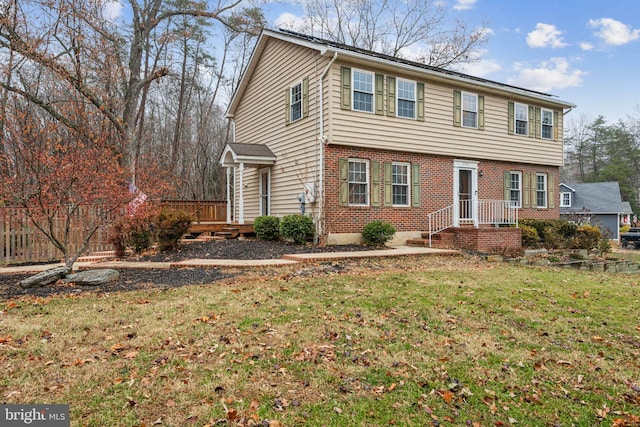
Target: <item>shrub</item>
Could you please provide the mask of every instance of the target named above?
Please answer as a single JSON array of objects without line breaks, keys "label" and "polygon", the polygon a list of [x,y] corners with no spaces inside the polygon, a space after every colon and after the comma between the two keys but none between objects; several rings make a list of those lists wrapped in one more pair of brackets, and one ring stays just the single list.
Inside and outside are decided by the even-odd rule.
[{"label": "shrub", "polygon": [[392,224],[377,220],[366,224],[362,232],[362,237],[365,244],[373,246],[383,246],[392,238],[396,231]]},{"label": "shrub", "polygon": [[156,235],[158,243],[158,249],[161,251],[165,251],[175,249],[179,246],[179,240],[187,231],[193,219],[191,215],[184,211],[180,211],[167,209],[162,209],[159,214],[157,221],[157,228]]},{"label": "shrub", "polygon": [[602,238],[602,234],[599,228],[589,225],[585,225],[578,228],[575,236],[573,240],[574,246],[577,249],[582,249],[591,250],[597,248]]},{"label": "shrub", "polygon": [[284,238],[289,239],[298,244],[303,244],[313,237],[315,230],[311,217],[297,214],[295,215],[290,215],[284,216],[280,222],[280,230],[281,234]]},{"label": "shrub", "polygon": [[536,228],[532,226],[526,225],[520,225],[521,230],[522,242],[522,246],[526,248],[537,248],[540,242],[540,238]]},{"label": "shrub", "polygon": [[271,241],[279,239],[280,235],[280,220],[278,217],[270,216],[260,216],[255,219],[254,224],[254,228],[256,235],[259,239]]},{"label": "shrub", "polygon": [[153,209],[147,210],[140,209],[134,216],[126,216],[117,221],[112,227],[109,233],[108,242],[114,246],[115,255],[122,258],[126,253],[127,248],[131,248],[137,255],[150,248],[152,244],[152,237],[153,223],[158,219]]}]

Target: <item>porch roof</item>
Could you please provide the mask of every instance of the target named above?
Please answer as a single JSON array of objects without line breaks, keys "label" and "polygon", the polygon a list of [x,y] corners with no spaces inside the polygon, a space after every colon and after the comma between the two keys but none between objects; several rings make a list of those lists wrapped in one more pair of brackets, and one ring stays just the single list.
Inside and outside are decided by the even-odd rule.
[{"label": "porch roof", "polygon": [[266,144],[231,143],[228,143],[221,154],[220,161],[223,167],[235,167],[242,163],[249,167],[257,167],[261,165],[274,165],[277,159],[275,155]]}]

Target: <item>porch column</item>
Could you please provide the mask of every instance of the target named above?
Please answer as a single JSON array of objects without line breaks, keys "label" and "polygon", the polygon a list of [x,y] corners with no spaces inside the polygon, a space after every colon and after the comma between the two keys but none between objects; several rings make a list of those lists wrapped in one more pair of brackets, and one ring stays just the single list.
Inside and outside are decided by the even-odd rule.
[{"label": "porch column", "polygon": [[232,203],[231,200],[231,169],[230,167],[226,167],[226,199],[227,203],[226,208],[226,220],[227,224],[231,224],[231,207]]},{"label": "porch column", "polygon": [[244,185],[243,180],[244,164],[242,161],[239,165],[239,205],[238,224],[244,225]]}]

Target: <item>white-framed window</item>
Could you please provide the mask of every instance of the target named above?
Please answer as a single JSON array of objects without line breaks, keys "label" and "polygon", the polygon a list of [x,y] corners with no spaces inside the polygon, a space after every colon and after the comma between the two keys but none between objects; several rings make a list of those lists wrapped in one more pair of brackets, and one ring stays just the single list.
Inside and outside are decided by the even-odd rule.
[{"label": "white-framed window", "polygon": [[536,206],[539,208],[547,208],[547,173],[536,173]]},{"label": "white-framed window", "polygon": [[514,116],[515,124],[515,134],[520,135],[529,135],[528,126],[529,120],[528,113],[529,107],[525,104],[515,103],[515,118]]},{"label": "white-framed window", "polygon": [[290,121],[294,122],[302,118],[302,103],[303,95],[302,82],[299,82],[294,85],[290,87]]},{"label": "white-framed window", "polygon": [[553,139],[554,132],[553,125],[553,111],[546,109],[541,109],[541,137],[545,139]]},{"label": "white-framed window", "polygon": [[462,127],[474,128],[478,128],[478,95],[472,93],[462,92]]},{"label": "white-framed window", "polygon": [[354,110],[369,112],[373,112],[374,105],[373,102],[374,96],[373,89],[374,73],[360,70],[353,69],[352,72],[352,87],[353,89],[352,94],[353,100],[352,105]]},{"label": "white-framed window", "polygon": [[396,84],[397,88],[396,92],[397,96],[397,116],[406,118],[415,119],[416,117],[416,82],[399,78],[396,78]]},{"label": "white-framed window", "polygon": [[522,207],[522,172],[518,171],[510,171],[510,200],[514,206],[519,208]]},{"label": "white-framed window", "polygon": [[411,180],[410,173],[410,163],[392,163],[392,202],[394,206],[409,206],[411,197],[410,194],[410,184]]},{"label": "white-framed window", "polygon": [[349,205],[358,206],[369,206],[369,161],[360,159],[349,159],[348,164],[348,183],[349,193],[348,195]]},{"label": "white-framed window", "polygon": [[560,207],[571,207],[571,192],[561,192],[560,195]]}]

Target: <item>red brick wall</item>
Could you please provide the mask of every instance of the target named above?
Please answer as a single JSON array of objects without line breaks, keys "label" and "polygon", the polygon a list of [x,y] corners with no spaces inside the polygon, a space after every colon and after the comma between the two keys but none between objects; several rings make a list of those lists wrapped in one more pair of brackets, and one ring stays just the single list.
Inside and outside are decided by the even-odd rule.
[{"label": "red brick wall", "polygon": [[494,254],[498,253],[503,254],[512,255],[520,252],[522,248],[521,241],[521,229],[509,227],[493,228],[483,227],[477,228],[467,227],[455,228],[454,234],[455,236],[454,247],[481,251]]},{"label": "red brick wall", "polygon": [[[365,225],[374,220],[380,220],[391,223],[398,231],[424,231],[428,229],[427,214],[453,204],[453,158],[418,154],[374,150],[328,145],[325,151],[325,161],[324,206],[325,224],[324,228],[326,233],[360,233]],[[410,207],[394,207],[382,206],[384,185],[380,186],[380,193],[381,206],[353,207],[339,206],[339,159],[348,157],[377,161],[381,163],[381,179],[383,179],[382,164],[386,162],[407,162],[420,165],[421,199],[421,206],[416,208]],[[559,180],[559,167],[540,166],[479,160],[478,168],[483,174],[478,179],[478,198],[502,200],[504,196],[504,170],[516,170],[525,173],[544,172],[554,177],[554,183],[557,187]],[[556,187],[555,192],[555,209],[520,209],[519,218],[559,219],[559,195]]]}]

